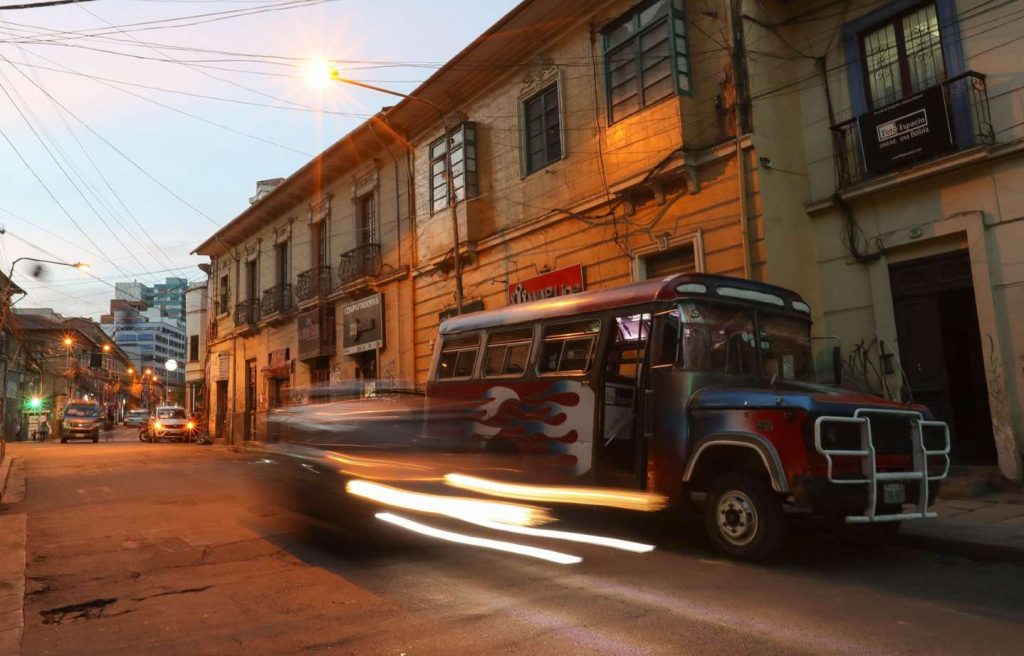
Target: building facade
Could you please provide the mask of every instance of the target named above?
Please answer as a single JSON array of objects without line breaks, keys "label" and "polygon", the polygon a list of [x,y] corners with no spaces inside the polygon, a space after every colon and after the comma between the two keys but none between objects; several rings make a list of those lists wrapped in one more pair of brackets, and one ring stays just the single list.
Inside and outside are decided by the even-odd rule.
[{"label": "building facade", "polygon": [[115,283],[115,300],[143,302],[147,307],[159,309],[161,316],[180,321],[184,321],[186,312],[185,305],[185,293],[189,286],[188,279],[176,277],[167,277],[164,282],[153,285],[146,285],[137,281]]},{"label": "building facade", "polygon": [[[101,327],[113,341],[130,356],[137,371],[144,373],[148,370],[150,377],[149,384],[155,384],[161,388],[178,389],[185,383],[184,366],[186,353],[184,320],[164,316],[159,308],[147,308],[143,302],[116,300],[111,301],[110,313],[100,317]],[[177,367],[171,370],[167,367],[168,360],[175,360]],[[157,375],[157,381],[152,380],[153,375]],[[184,400],[179,398],[174,400],[179,403]],[[161,391],[160,398],[167,396]]]},{"label": "building facade", "polygon": [[813,242],[815,276],[821,286],[818,336],[842,349],[848,381],[879,394],[924,403],[952,426],[954,464],[998,466],[1003,476],[1020,480],[1024,433],[1024,289],[1024,206],[1017,191],[1024,183],[1024,127],[1020,110],[1024,75],[1017,64],[1023,32],[1018,4],[977,0],[892,0],[887,2],[853,1],[841,13],[829,1],[744,3],[747,63],[750,71],[754,145],[758,151],[763,207],[780,206],[805,222]]},{"label": "building facade", "polygon": [[[970,0],[849,1],[723,0],[698,4],[681,0],[611,0],[589,3],[525,0],[405,98],[363,125],[256,202],[196,251],[214,259],[209,291],[219,309],[210,351],[225,418],[243,411],[250,426],[287,372],[288,385],[397,373],[421,383],[426,379],[439,322],[451,314],[692,270],[748,277],[795,289],[813,306],[815,365],[819,380],[926,403],[954,428],[956,464],[998,465],[1004,477],[1020,478],[1024,335],[1017,327],[1023,304],[1018,186],[1021,141],[1020,76],[1011,65],[1020,33],[1013,4]],[[324,292],[326,312],[299,321],[294,339],[274,310],[277,291],[328,264],[347,270],[365,265],[364,237],[393,224],[397,228],[379,253],[396,257],[352,288]],[[334,339],[302,351],[302,335]],[[312,356],[293,368],[293,347]],[[320,217],[326,237],[312,229]]]},{"label": "building facade", "polygon": [[206,391],[208,315],[208,307],[207,280],[190,286],[186,293],[186,331],[185,390],[184,406],[190,413],[205,412],[206,404]]},{"label": "building facade", "polygon": [[312,385],[337,385],[345,380],[412,377],[413,369],[410,273],[412,252],[407,152],[392,130],[376,118],[366,123],[268,192],[263,184],[247,209],[195,250],[210,257],[207,405],[211,436],[233,442],[267,439],[266,417],[269,410],[284,403],[294,388]]}]

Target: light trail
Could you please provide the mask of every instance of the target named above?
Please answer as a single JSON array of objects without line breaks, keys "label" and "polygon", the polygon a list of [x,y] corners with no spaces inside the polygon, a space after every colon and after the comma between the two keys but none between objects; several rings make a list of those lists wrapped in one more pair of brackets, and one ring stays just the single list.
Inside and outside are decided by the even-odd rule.
[{"label": "light trail", "polygon": [[649,512],[661,510],[667,505],[667,499],[663,495],[638,491],[572,486],[545,486],[509,483],[455,473],[451,473],[444,476],[447,484],[458,488],[499,497],[553,503],[565,503],[606,507]]},{"label": "light trail", "polygon": [[555,551],[508,542],[466,535],[436,528],[389,513],[376,513],[375,518],[423,535],[450,542],[532,557],[562,565],[575,564],[583,561],[580,557]]},{"label": "light trail", "polygon": [[489,529],[523,535],[548,539],[556,539],[605,547],[636,553],[648,553],[655,550],[655,546],[626,540],[574,532],[516,526],[489,521],[468,519],[462,518],[466,522]]},{"label": "light trail", "polygon": [[538,507],[516,504],[413,492],[363,480],[351,480],[346,485],[346,490],[351,494],[387,505],[425,513],[443,515],[459,519],[469,518],[480,521],[493,521],[509,525],[530,526],[548,522],[552,519],[546,510]]}]

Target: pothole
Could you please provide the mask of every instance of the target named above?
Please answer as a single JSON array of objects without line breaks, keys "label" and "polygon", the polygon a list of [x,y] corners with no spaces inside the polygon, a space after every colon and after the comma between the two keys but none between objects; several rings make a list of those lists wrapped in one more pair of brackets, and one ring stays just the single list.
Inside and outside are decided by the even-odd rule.
[{"label": "pothole", "polygon": [[104,612],[108,606],[116,602],[117,598],[108,598],[106,599],[96,599],[76,604],[40,611],[44,624],[61,624],[65,622],[74,622],[102,617]]}]

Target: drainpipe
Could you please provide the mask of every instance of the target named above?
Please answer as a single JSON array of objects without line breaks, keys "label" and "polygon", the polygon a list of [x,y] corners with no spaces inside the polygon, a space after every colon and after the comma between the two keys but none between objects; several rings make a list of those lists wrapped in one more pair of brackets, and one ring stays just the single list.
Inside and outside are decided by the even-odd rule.
[{"label": "drainpipe", "polygon": [[[374,118],[370,120],[369,126],[375,137],[391,158],[393,162],[394,172],[396,232],[398,260],[399,269],[402,263],[401,240],[401,220],[399,174],[399,162],[392,150],[381,137],[373,123]],[[401,280],[396,286],[397,319],[396,323],[398,338],[398,355],[397,378],[401,380],[402,372],[402,362],[404,351],[404,342],[402,329]],[[379,349],[378,347],[377,358],[378,368],[380,367]],[[378,379],[381,373],[378,369]]]},{"label": "drainpipe", "polygon": [[742,59],[745,55],[742,41],[743,33],[741,0],[732,0],[730,8],[732,28],[732,48],[731,59],[733,71],[734,99],[734,119],[736,135],[735,142],[737,161],[737,184],[739,196],[741,236],[743,255],[744,278],[752,278],[752,267],[749,238],[749,210],[747,196],[745,153],[741,143],[741,136],[746,128],[746,121],[741,118],[747,110],[745,96],[746,96],[745,79],[743,72]]}]

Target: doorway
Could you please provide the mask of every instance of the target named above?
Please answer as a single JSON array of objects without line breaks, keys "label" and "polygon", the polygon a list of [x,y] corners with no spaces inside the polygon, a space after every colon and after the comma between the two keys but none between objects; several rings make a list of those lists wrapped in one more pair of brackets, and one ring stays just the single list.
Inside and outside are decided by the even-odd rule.
[{"label": "doorway", "polygon": [[254,439],[255,431],[255,413],[257,394],[257,368],[256,359],[248,359],[246,363],[245,392],[245,399],[243,425],[243,440],[250,440]]},{"label": "doorway", "polygon": [[228,399],[228,381],[224,380],[220,380],[216,382],[216,406],[215,429],[215,436],[222,439],[226,438],[224,432],[226,420]]},{"label": "doorway", "polygon": [[643,457],[642,436],[638,420],[641,402],[642,377],[651,327],[651,314],[644,313],[612,317],[612,329],[606,350],[603,377],[602,427],[596,446],[596,482],[601,485],[632,488],[641,488],[643,483],[641,462]]},{"label": "doorway", "polygon": [[978,323],[968,250],[952,252],[890,265],[890,279],[901,361],[905,377],[904,385],[913,401],[927,406],[937,418],[949,424],[952,442],[951,456],[954,463],[964,465],[994,465],[997,459],[989,405],[980,330]]}]

